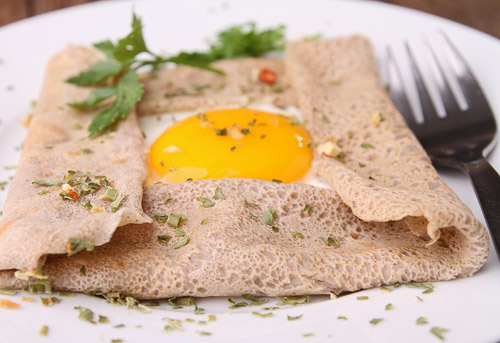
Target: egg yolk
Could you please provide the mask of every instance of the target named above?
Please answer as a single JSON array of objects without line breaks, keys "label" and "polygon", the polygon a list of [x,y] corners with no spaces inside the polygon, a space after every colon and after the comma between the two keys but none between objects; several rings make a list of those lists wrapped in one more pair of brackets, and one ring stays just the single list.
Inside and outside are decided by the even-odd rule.
[{"label": "egg yolk", "polygon": [[280,115],[244,108],[212,111],[198,114],[175,124],[168,129],[155,141],[150,150],[150,159],[152,168],[161,178],[162,182],[175,183],[190,180],[228,178],[250,178],[266,180],[278,179],[286,183],[292,182],[303,177],[309,168],[313,157],[311,146],[311,139],[307,131],[290,118]]}]

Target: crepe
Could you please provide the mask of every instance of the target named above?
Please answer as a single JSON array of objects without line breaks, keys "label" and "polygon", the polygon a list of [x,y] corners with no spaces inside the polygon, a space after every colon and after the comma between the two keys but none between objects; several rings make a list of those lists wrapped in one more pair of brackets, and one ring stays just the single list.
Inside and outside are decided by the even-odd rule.
[{"label": "crepe", "polygon": [[[331,157],[316,152],[314,168],[331,186],[331,191],[300,184],[279,184],[260,180],[238,179],[196,181],[172,185],[156,185],[146,188],[143,205],[147,214],[158,219],[151,224],[128,225],[117,230],[109,244],[71,256],[51,255],[44,267],[55,289],[81,291],[119,292],[139,298],[159,298],[184,295],[199,296],[229,296],[247,293],[261,295],[335,294],[400,282],[446,280],[473,275],[484,263],[489,252],[489,237],[484,227],[437,174],[424,151],[388,98],[378,78],[370,44],[365,38],[354,36],[318,42],[296,42],[288,45],[285,62],[288,77],[307,126],[319,149],[324,143],[333,142],[342,152]],[[186,236],[176,236],[172,227],[162,222],[163,216],[173,214],[186,216],[179,226]],[[0,286],[5,287],[21,287],[27,282],[13,278],[13,271],[0,272]],[[216,199],[214,207],[202,207],[197,197],[212,199],[218,186],[226,199]],[[269,210],[275,210],[275,217],[270,223],[269,216]],[[167,234],[173,237],[166,241],[158,238]],[[80,272],[83,265],[87,275]],[[186,244],[177,243],[184,238]]]},{"label": "crepe", "polygon": [[[184,66],[173,69],[167,69],[157,74],[144,75],[143,81],[145,86],[145,92],[142,100],[138,105],[138,115],[144,116],[168,112],[195,110],[202,108],[207,109],[223,106],[246,106],[254,102],[265,103],[272,103],[281,107],[294,104],[293,96],[284,69],[283,60],[258,58],[245,58],[233,60],[223,60],[212,63],[213,67],[224,71],[226,75],[220,75],[213,72]],[[270,86],[258,80],[259,72],[264,68],[273,71],[277,77],[276,82]]]},{"label": "crepe", "polygon": [[[68,102],[82,100],[89,94],[90,89],[67,84],[64,80],[87,68],[90,64],[105,57],[95,50],[81,47],[71,47],[58,54],[49,62],[42,92],[35,109],[16,174],[10,186],[0,224],[0,269],[33,269],[43,265],[46,254],[66,252],[69,238],[87,239],[97,245],[108,242],[116,227],[130,223],[142,223],[152,221],[142,210],[142,186],[146,179],[145,146],[134,112],[107,135],[90,140],[86,129],[96,112],[75,110],[68,106]],[[90,172],[89,177],[96,182],[95,176],[105,176],[112,186],[127,197],[115,213],[110,212],[110,201],[99,199],[104,187],[75,201],[62,199],[60,186],[47,187],[31,183],[38,180],[61,182],[68,171]],[[83,207],[81,201],[88,201],[96,205],[92,210]]]}]

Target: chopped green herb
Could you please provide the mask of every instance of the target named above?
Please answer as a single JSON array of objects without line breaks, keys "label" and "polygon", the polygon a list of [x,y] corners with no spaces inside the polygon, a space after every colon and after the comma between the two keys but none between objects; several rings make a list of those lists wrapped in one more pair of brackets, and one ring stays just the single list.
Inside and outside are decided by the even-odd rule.
[{"label": "chopped green herb", "polygon": [[215,193],[213,198],[216,199],[224,200],[226,199],[222,192],[221,188],[220,187],[216,187]]},{"label": "chopped green herb", "polygon": [[201,196],[196,198],[198,201],[202,202],[201,206],[204,207],[212,207],[216,204],[213,201],[207,198]]},{"label": "chopped green herb", "polygon": [[88,210],[92,209],[92,205],[90,201],[91,200],[86,200],[88,201],[81,201],[81,205],[86,209]]},{"label": "chopped green herb", "polygon": [[47,325],[43,325],[40,329],[39,331],[39,335],[42,336],[47,336],[48,332],[48,327]]},{"label": "chopped green herb", "polygon": [[113,339],[112,338],[111,343],[123,343],[123,340],[121,339]]},{"label": "chopped green herb", "polygon": [[90,154],[93,153],[93,150],[92,150],[88,148],[83,148],[85,149],[81,149],[82,152],[86,154]]},{"label": "chopped green herb", "polygon": [[206,325],[207,323],[207,322],[202,320],[197,322],[199,323],[197,324],[202,325]]},{"label": "chopped green herb", "polygon": [[270,181],[277,183],[283,183],[283,181],[278,179],[273,179]]},{"label": "chopped green herb", "polygon": [[271,227],[272,231],[277,232],[279,232],[279,228],[275,226],[273,226]]},{"label": "chopped green herb", "polygon": [[48,182],[40,179],[40,180],[33,181],[32,184],[34,184],[48,187],[57,186],[61,186],[62,184],[62,182]]},{"label": "chopped green herb", "polygon": [[94,243],[93,243],[88,240],[80,238],[76,238],[72,237],[68,239],[67,250],[68,256],[71,256],[85,249],[88,251],[92,251],[94,247]]},{"label": "chopped green herb", "polygon": [[168,217],[167,224],[173,227],[177,228],[183,220],[187,220],[187,217],[181,214],[177,214],[171,213],[170,214]]},{"label": "chopped green herb", "polygon": [[418,319],[417,317],[416,324],[419,325],[424,325],[428,324],[427,318],[423,317],[419,317]]},{"label": "chopped green herb", "polygon": [[103,324],[109,323],[109,321],[107,317],[105,316],[99,315],[98,318],[98,323]]},{"label": "chopped green herb", "polygon": [[82,265],[80,269],[79,268],[79,273],[84,276],[88,275],[86,273],[86,269],[85,265]]},{"label": "chopped green herb", "polygon": [[126,195],[122,193],[121,192],[111,204],[110,203],[111,211],[112,213],[116,212],[122,204],[126,196]]},{"label": "chopped green herb", "polygon": [[186,233],[182,230],[177,228],[174,232],[175,236],[179,237],[183,237],[185,234]]},{"label": "chopped green herb", "polygon": [[278,306],[286,304],[288,304],[292,306],[295,306],[299,304],[304,304],[309,302],[309,296],[307,295],[305,296],[289,296],[281,297],[279,296],[275,298],[282,300],[284,300],[277,304],[276,305]]},{"label": "chopped green herb", "polygon": [[393,305],[390,303],[386,305],[385,310],[390,311],[388,310],[393,310]]},{"label": "chopped green herb", "polygon": [[166,243],[173,237],[169,235],[157,235],[157,237],[158,241]]},{"label": "chopped green herb", "polygon": [[297,238],[303,239],[304,237],[305,236],[301,233],[297,232],[291,232],[292,237]]},{"label": "chopped green herb", "polygon": [[302,334],[302,335],[304,338],[313,337],[314,335],[314,333],[304,333],[306,334]]},{"label": "chopped green herb", "polygon": [[44,298],[45,297],[40,297],[41,303],[45,306],[53,306],[51,305],[59,303],[62,301],[58,298],[49,296],[50,297]]},{"label": "chopped green herb", "polygon": [[208,218],[204,218],[201,222],[201,223],[199,224],[204,225],[208,223]]},{"label": "chopped green herb", "polygon": [[384,286],[380,287],[380,290],[387,291],[385,292],[390,292],[394,291],[394,289],[388,288]]},{"label": "chopped green herb", "polygon": [[86,321],[88,322],[93,320],[94,314],[90,309],[78,306],[79,307],[74,307],[74,309],[79,311],[79,317],[77,317],[81,320]]},{"label": "chopped green herb", "polygon": [[227,136],[227,129],[225,128],[221,129],[214,129],[215,134],[218,136]]},{"label": "chopped green herb", "polygon": [[427,282],[419,283],[409,282],[411,283],[404,284],[408,287],[413,288],[429,289],[433,289],[434,287],[434,286],[431,282]]},{"label": "chopped green herb", "polygon": [[417,299],[421,302],[424,302],[423,299],[418,296],[417,295]]},{"label": "chopped green herb", "polygon": [[234,151],[236,148],[237,147],[233,146],[230,148],[230,151]]},{"label": "chopped green herb", "polygon": [[175,199],[173,198],[167,198],[164,203],[165,205],[169,203],[171,201]]},{"label": "chopped green herb", "polygon": [[338,316],[337,319],[340,320],[348,320],[347,317],[343,316]]},{"label": "chopped green herb", "polygon": [[279,308],[281,307],[274,306],[272,307],[264,307],[261,309],[268,311],[272,311],[281,309]]},{"label": "chopped green herb", "polygon": [[435,291],[433,290],[435,289],[428,289],[424,291],[423,290],[422,294],[429,294]]},{"label": "chopped green herb", "polygon": [[212,334],[212,333],[205,331],[198,331],[198,330],[195,332],[201,336],[211,336]]},{"label": "chopped green herb", "polygon": [[312,205],[311,205],[307,203],[306,204],[303,210],[304,215],[309,216],[310,214],[311,209],[312,211]]},{"label": "chopped green herb", "polygon": [[274,218],[276,217],[276,210],[274,209],[269,209],[271,210],[266,210],[263,214],[263,219],[265,224],[273,226],[274,222]]},{"label": "chopped green herb", "polygon": [[373,180],[377,181],[376,180],[376,179],[370,175],[368,178],[368,179]]},{"label": "chopped green herb", "polygon": [[292,321],[297,320],[303,317],[303,315],[293,316],[288,315],[287,317],[288,321]]},{"label": "chopped green herb", "polygon": [[121,328],[125,327],[125,324],[122,323],[112,326],[114,328]]},{"label": "chopped green herb", "polygon": [[361,143],[361,145],[360,146],[365,149],[370,149],[374,147],[372,144],[368,143],[364,142],[366,143]]},{"label": "chopped green herb", "polygon": [[245,128],[241,130],[241,133],[245,135],[249,134],[250,132],[251,131],[247,128]]},{"label": "chopped green herb", "polygon": [[188,244],[189,240],[189,236],[185,236],[185,237],[175,243],[173,247],[175,248],[173,249],[177,249],[184,246]]},{"label": "chopped green herb", "polygon": [[436,327],[432,327],[430,330],[431,333],[441,340],[445,340],[445,337],[442,335],[445,333],[449,332],[450,330],[443,328]]},{"label": "chopped green herb", "polygon": [[337,238],[333,237],[327,237],[329,238],[321,237],[320,236],[321,241],[327,246],[334,246],[335,248],[339,248],[340,246],[340,244]]},{"label": "chopped green herb", "polygon": [[168,219],[168,215],[159,213],[155,213],[157,214],[154,214],[154,218],[160,223],[166,223]]},{"label": "chopped green herb", "polygon": [[253,305],[258,306],[269,302],[269,299],[258,300],[254,298],[254,296],[250,294],[244,294],[242,295],[241,295],[244,299],[250,301],[251,305]]},{"label": "chopped green herb", "polygon": [[105,198],[111,201],[114,201],[116,198],[118,194],[118,190],[110,187],[111,188],[107,188],[105,194]]},{"label": "chopped green herb", "polygon": [[366,167],[366,164],[359,162],[358,165],[361,169],[362,168]]},{"label": "chopped green herb", "polygon": [[375,325],[376,325],[383,321],[383,318],[375,318],[371,320],[370,319],[370,324]]},{"label": "chopped green herb", "polygon": [[370,298],[367,296],[359,296],[358,295],[357,300],[367,300]]},{"label": "chopped green herb", "polygon": [[324,114],[322,114],[321,117],[321,121],[324,123],[328,123],[329,121],[326,115]]},{"label": "chopped green herb", "polygon": [[208,315],[208,321],[211,322],[215,322],[216,320],[216,316],[214,315]]},{"label": "chopped green herb", "polygon": [[263,318],[268,318],[273,316],[273,312],[263,313],[264,314],[257,312],[252,312],[253,315]]},{"label": "chopped green herb", "polygon": [[244,205],[246,206],[253,207],[261,207],[258,204],[249,202],[245,199],[244,201]]}]

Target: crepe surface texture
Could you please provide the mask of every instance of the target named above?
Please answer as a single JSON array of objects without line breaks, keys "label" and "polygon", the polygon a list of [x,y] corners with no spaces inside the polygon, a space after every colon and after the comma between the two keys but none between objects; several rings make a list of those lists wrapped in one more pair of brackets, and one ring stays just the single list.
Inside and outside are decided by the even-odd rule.
[{"label": "crepe surface texture", "polygon": [[[116,126],[115,130],[104,136],[89,140],[86,129],[96,112],[75,110],[68,106],[68,102],[83,100],[89,94],[90,89],[69,84],[64,81],[103,57],[97,50],[74,46],[66,49],[53,57],[47,67],[45,82],[32,119],[16,174],[11,184],[0,223],[0,269],[32,269],[43,265],[45,255],[52,253],[62,253],[66,251],[69,238],[87,239],[98,245],[108,242],[117,227],[124,224],[151,222],[150,218],[143,213],[142,206],[143,184],[146,178],[145,145],[134,112]],[[110,201],[99,199],[104,188],[75,200],[65,200],[59,195],[63,191],[61,186],[32,185],[33,181],[61,182],[68,171],[75,171],[74,177],[87,173],[94,183],[100,183],[94,176],[105,176],[110,185],[126,196],[120,208],[113,214],[110,210]],[[91,210],[83,207],[81,201],[88,201],[96,206]]]},{"label": "crepe surface texture", "polygon": [[[342,151],[340,155],[328,157],[316,152],[314,169],[331,184],[332,190],[299,184],[281,184],[260,180],[238,179],[194,181],[173,185],[159,184],[145,188],[143,206],[146,214],[157,218],[152,224],[128,225],[118,229],[109,243],[95,248],[92,252],[83,251],[73,256],[50,255],[44,268],[56,290],[119,292],[139,298],[159,298],[185,295],[198,296],[229,296],[247,293],[261,295],[335,294],[399,282],[445,280],[473,275],[484,263],[489,252],[489,237],[484,227],[437,174],[427,156],[390,101],[378,78],[370,44],[364,37],[353,37],[314,42],[299,42],[288,45],[285,61],[287,75],[308,129],[316,143],[335,142]],[[22,287],[27,281],[14,279],[13,271],[0,272],[0,287]],[[173,214],[186,216],[178,224],[178,233],[164,219]],[[212,199],[214,206],[204,207],[197,197]],[[213,199],[218,186],[225,198]],[[264,218],[267,211],[275,212],[272,222]],[[304,211],[306,203],[311,205],[310,211]],[[83,265],[87,275],[79,273]]]}]

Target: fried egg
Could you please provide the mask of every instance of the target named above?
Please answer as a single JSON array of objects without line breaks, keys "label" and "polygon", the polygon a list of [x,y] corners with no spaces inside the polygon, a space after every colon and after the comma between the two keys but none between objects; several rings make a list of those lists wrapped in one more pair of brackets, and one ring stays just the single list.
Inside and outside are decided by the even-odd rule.
[{"label": "fried egg", "polygon": [[312,142],[310,135],[299,123],[300,115],[294,108],[285,111],[269,105],[248,108],[226,108],[207,111],[169,113],[160,116],[141,118],[140,125],[143,130],[149,151],[149,185],[157,182],[176,183],[191,180],[229,178],[235,177],[268,180],[279,180],[286,183],[304,181],[308,174],[313,157]]}]

